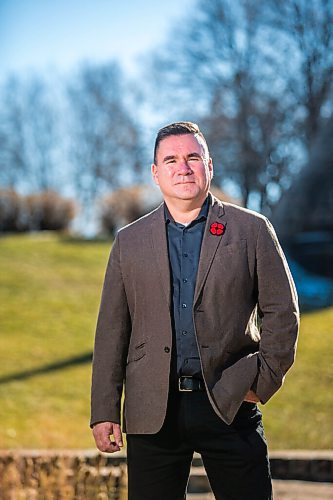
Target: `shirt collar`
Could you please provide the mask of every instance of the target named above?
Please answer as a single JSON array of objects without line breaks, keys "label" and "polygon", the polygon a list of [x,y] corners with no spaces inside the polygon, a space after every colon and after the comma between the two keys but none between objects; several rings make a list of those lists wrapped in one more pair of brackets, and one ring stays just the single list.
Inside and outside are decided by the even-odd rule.
[{"label": "shirt collar", "polygon": [[[210,202],[210,194],[208,194],[204,202],[198,215],[194,220],[197,221],[204,219],[207,219]],[[175,222],[171,214],[170,213],[168,208],[165,202],[164,203],[164,215],[166,224],[172,222],[176,223]],[[195,221],[191,221],[191,225],[193,222]]]}]

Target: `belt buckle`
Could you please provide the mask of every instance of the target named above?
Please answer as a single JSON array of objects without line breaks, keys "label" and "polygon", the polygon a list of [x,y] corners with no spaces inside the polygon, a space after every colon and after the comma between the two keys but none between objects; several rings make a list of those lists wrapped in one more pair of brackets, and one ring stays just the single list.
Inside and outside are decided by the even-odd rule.
[{"label": "belt buckle", "polygon": [[181,376],[178,380],[178,388],[180,392],[191,392],[194,390],[192,389],[185,389],[181,387],[181,379],[188,378],[194,378],[191,376]]}]

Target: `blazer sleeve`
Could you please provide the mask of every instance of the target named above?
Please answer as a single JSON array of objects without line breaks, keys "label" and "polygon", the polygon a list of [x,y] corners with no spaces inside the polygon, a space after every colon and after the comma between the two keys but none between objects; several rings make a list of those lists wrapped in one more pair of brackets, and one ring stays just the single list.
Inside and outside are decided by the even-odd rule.
[{"label": "blazer sleeve", "polygon": [[90,426],[103,421],[109,421],[120,424],[120,416],[121,400],[131,326],[131,321],[121,270],[120,246],[118,234],[112,247],[106,270],[97,323],[93,357],[91,397],[91,415]]},{"label": "blazer sleeve", "polygon": [[252,388],[262,403],[266,403],[270,398],[282,385],[286,373],[294,362],[299,326],[299,310],[296,290],[287,262],[271,223],[266,219],[262,219],[258,234],[256,252],[257,290],[258,296],[258,312],[261,319],[261,337],[258,358],[258,376]]}]

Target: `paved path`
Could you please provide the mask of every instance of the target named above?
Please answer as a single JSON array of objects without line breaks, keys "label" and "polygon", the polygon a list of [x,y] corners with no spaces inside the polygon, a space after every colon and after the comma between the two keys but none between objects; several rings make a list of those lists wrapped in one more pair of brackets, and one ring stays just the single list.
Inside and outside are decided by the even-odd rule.
[{"label": "paved path", "polygon": [[[274,496],[274,500],[333,500],[333,483],[317,483],[297,481],[277,480],[273,480]],[[215,500],[211,492],[206,494],[188,494],[186,498],[189,500]]]},{"label": "paved path", "polygon": [[320,483],[296,481],[278,480],[273,480],[274,490],[274,500],[333,500],[333,483]]}]

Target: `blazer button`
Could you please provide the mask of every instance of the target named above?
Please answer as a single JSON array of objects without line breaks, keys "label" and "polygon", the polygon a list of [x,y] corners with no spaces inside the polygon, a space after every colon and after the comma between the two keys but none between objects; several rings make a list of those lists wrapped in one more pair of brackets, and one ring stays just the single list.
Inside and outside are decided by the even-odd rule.
[{"label": "blazer button", "polygon": [[165,346],[164,349],[165,352],[168,353],[170,352],[170,348],[167,346]]}]

